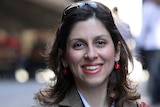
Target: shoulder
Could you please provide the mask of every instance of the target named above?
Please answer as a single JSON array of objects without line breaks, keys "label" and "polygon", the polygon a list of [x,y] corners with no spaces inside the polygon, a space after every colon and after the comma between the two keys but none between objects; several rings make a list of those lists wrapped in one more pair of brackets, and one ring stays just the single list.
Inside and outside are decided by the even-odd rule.
[{"label": "shoulder", "polygon": [[59,107],[58,104],[56,104],[48,106],[49,105],[46,106],[42,105],[38,103],[30,107]]},{"label": "shoulder", "polygon": [[66,94],[64,98],[62,99],[63,100],[55,104],[45,106],[41,105],[38,103],[35,105],[30,107],[72,107],[70,106],[75,107],[83,107],[83,104],[77,91],[76,87],[72,87]]},{"label": "shoulder", "polygon": [[137,103],[135,102],[124,102],[124,107],[137,107]]}]

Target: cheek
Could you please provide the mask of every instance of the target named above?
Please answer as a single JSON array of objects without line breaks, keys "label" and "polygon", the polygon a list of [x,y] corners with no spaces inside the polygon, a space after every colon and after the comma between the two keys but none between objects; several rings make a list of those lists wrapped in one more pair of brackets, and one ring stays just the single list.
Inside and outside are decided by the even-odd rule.
[{"label": "cheek", "polygon": [[75,64],[79,62],[82,58],[82,54],[78,52],[72,51],[68,51],[67,56],[68,63],[72,65],[73,64]]},{"label": "cheek", "polygon": [[100,52],[102,53],[100,53],[103,58],[107,60],[114,60],[115,58],[115,51],[113,47],[109,47],[108,49],[104,49],[104,50]]},{"label": "cheek", "polygon": [[79,66],[81,62],[82,58],[82,54],[81,54],[78,52],[72,51],[68,51],[67,56],[67,60],[69,68],[70,66],[71,72],[75,75],[77,75],[78,72],[76,71],[79,71]]}]

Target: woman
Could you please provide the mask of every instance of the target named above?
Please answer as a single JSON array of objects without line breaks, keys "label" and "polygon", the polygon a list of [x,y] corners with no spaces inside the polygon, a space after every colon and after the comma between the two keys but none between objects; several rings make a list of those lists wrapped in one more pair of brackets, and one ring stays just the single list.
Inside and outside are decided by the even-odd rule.
[{"label": "woman", "polygon": [[128,73],[128,60],[132,62],[132,57],[130,52],[119,31],[116,26],[112,17],[111,11],[107,7],[102,4],[97,2],[86,1],[76,3],[69,6],[64,10],[62,18],[56,34],[56,38],[49,54],[49,68],[53,70],[56,76],[56,82],[45,89],[40,91],[35,95],[35,99],[40,103],[33,107],[136,107],[137,105],[136,100],[140,98],[140,95],[136,93],[136,89],[130,87],[130,82],[127,77]]}]

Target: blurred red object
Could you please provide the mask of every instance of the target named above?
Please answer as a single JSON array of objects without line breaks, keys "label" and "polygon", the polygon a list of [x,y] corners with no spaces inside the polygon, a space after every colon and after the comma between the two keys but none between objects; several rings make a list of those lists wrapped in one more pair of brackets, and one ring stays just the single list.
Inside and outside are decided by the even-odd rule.
[{"label": "blurred red object", "polygon": [[140,102],[142,103],[138,103],[138,107],[151,107],[144,102]]}]

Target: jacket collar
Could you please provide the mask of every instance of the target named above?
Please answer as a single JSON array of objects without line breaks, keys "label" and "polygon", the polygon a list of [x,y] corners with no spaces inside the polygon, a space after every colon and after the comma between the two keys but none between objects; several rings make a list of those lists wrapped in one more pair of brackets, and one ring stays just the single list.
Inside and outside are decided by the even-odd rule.
[{"label": "jacket collar", "polygon": [[77,90],[76,87],[75,87],[71,88],[71,89],[66,95],[63,100],[58,104],[61,106],[74,107],[84,107],[84,106],[79,95]]},{"label": "jacket collar", "polygon": [[[71,91],[70,89],[64,98],[59,104],[60,107],[84,107],[84,106],[81,99],[75,86],[71,88]],[[124,107],[137,107],[137,103],[133,102],[124,102]]]}]

